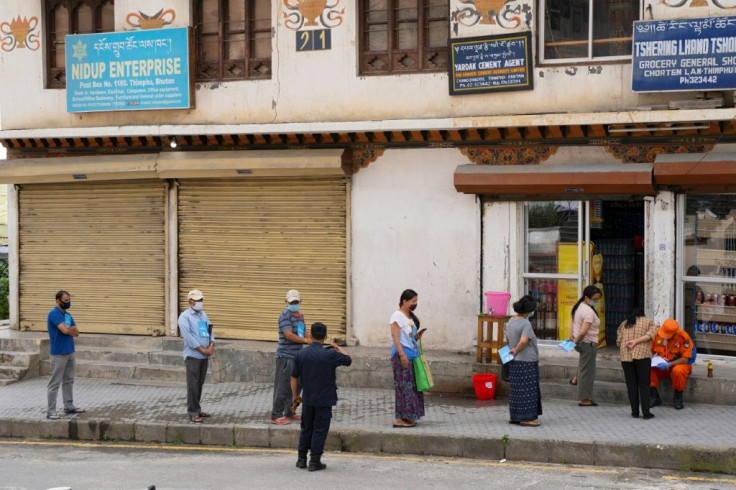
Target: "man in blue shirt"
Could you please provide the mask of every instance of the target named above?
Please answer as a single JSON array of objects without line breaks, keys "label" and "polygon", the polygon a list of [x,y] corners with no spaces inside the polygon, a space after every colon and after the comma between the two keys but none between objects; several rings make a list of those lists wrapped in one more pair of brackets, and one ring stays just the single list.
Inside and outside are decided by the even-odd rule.
[{"label": "man in blue shirt", "polygon": [[70,294],[66,291],[62,290],[56,293],[56,305],[49,313],[47,317],[47,328],[50,340],[50,375],[47,390],[47,419],[56,420],[60,418],[56,411],[57,397],[59,386],[62,385],[62,395],[65,414],[72,415],[86,412],[81,408],[75,407],[73,400],[73,385],[75,374],[75,354],[74,339],[79,333],[73,318],[67,311],[71,306]]},{"label": "man in blue shirt", "polygon": [[276,365],[271,423],[278,425],[285,425],[291,422],[301,420],[300,416],[291,410],[291,396],[290,377],[294,364],[294,357],[301,351],[303,346],[308,343],[304,317],[300,311],[301,300],[299,291],[292,289],[287,292],[285,300],[286,306],[279,318],[279,337],[276,355]]},{"label": "man in blue shirt", "polygon": [[324,470],[327,466],[320,461],[329,429],[332,415],[332,407],[337,404],[336,368],[341,365],[350,366],[352,361],[348,353],[333,341],[327,349],[321,345],[327,334],[327,326],[318,322],[311,325],[311,344],[296,355],[291,380],[292,397],[295,407],[299,403],[299,381],[301,377],[303,406],[301,422],[301,430],[298,447],[298,457],[296,465],[299,468],[307,468],[307,453],[310,452],[309,471]]},{"label": "man in blue shirt", "polygon": [[200,424],[209,414],[201,411],[200,400],[208,366],[208,360],[213,355],[215,346],[215,339],[211,324],[206,313],[202,310],[204,297],[201,291],[196,289],[188,292],[188,308],[179,315],[178,322],[179,329],[184,341],[183,355],[186,369],[188,415],[191,422]]}]

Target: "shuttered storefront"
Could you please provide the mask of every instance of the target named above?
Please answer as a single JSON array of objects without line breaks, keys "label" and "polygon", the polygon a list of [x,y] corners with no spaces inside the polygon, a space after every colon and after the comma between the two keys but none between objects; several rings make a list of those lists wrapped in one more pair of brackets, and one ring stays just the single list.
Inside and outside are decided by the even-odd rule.
[{"label": "shuttered storefront", "polygon": [[60,289],[67,289],[72,297],[72,314],[83,332],[127,334],[151,334],[154,329],[163,330],[165,315],[165,209],[166,186],[164,182],[139,181],[132,183],[79,183],[24,185],[19,190],[20,327],[45,331],[47,313],[54,305],[55,292]]},{"label": "shuttered storefront", "polygon": [[302,310],[308,325],[318,320],[328,325],[328,336],[344,336],[346,327],[346,238],[347,182],[344,176],[314,178],[263,178],[243,180],[181,180],[179,190],[179,295],[180,311],[186,308],[186,293],[192,289],[201,289],[205,296],[205,308],[219,337],[258,340],[274,340],[278,338],[278,316],[284,308],[284,297],[288,289],[297,288],[302,294]]}]

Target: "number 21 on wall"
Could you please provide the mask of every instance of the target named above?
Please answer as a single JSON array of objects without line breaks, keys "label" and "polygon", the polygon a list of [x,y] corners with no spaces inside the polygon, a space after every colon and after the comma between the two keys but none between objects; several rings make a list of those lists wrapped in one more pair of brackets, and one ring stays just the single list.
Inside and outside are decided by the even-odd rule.
[{"label": "number 21 on wall", "polygon": [[320,29],[318,30],[310,30],[296,31],[296,40],[297,52],[306,51],[331,50],[331,29]]}]

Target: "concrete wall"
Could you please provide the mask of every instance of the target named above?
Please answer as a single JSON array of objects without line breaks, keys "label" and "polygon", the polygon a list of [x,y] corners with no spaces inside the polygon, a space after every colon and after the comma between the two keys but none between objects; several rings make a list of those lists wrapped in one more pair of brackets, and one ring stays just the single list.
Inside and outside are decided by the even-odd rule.
[{"label": "concrete wall", "polygon": [[419,294],[416,314],[429,330],[423,338],[426,347],[448,349],[470,349],[474,336],[480,293],[480,206],[475,197],[457,193],[452,184],[452,176],[457,165],[466,163],[465,158],[455,149],[429,149],[425,150],[388,150],[374,162],[354,175],[351,200],[352,282],[352,333],[361,345],[389,345],[389,317],[397,308],[401,292],[409,287]]},{"label": "concrete wall", "polygon": [[[444,73],[365,77],[358,75],[357,0],[340,0],[345,12],[342,23],[332,29],[332,50],[296,53],[296,33],[284,23],[283,2],[272,1],[272,17],[274,25],[273,54],[273,77],[269,80],[197,84],[196,109],[190,110],[112,113],[66,114],[65,90],[44,89],[44,58],[43,47],[35,51],[27,48],[1,52],[0,75],[0,104],[3,108],[3,129],[114,126],[172,124],[209,124],[365,121],[388,119],[424,119],[497,115],[608,112],[623,111],[639,105],[660,103],[690,94],[633,94],[630,88],[630,63],[597,64],[586,67],[559,65],[535,66],[534,90],[450,97],[448,93],[448,75]],[[160,1],[125,0],[116,3],[116,25],[118,29],[128,28],[126,22],[128,14],[140,11],[151,14],[164,7],[176,10],[176,17],[171,26],[186,25],[189,21],[188,0]],[[9,21],[17,16],[42,19],[41,0],[4,0],[0,5],[0,21]],[[461,36],[481,35],[488,32],[490,27],[481,23],[471,28],[462,26]],[[41,47],[45,36],[42,22],[33,31],[41,34]],[[693,14],[680,8],[677,15]]]}]

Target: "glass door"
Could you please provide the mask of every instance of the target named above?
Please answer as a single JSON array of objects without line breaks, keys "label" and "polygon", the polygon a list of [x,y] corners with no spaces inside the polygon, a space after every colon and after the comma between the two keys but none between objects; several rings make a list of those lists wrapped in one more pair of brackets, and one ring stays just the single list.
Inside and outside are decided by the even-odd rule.
[{"label": "glass door", "polygon": [[[570,333],[571,311],[586,284],[596,281],[591,276],[591,247],[585,247],[590,243],[590,205],[588,201],[541,201],[525,203],[524,213],[525,225],[525,246],[522,276],[525,282],[525,291],[537,300],[538,309],[531,322],[538,338],[554,340],[569,338]],[[600,276],[600,266],[596,273]]]}]

